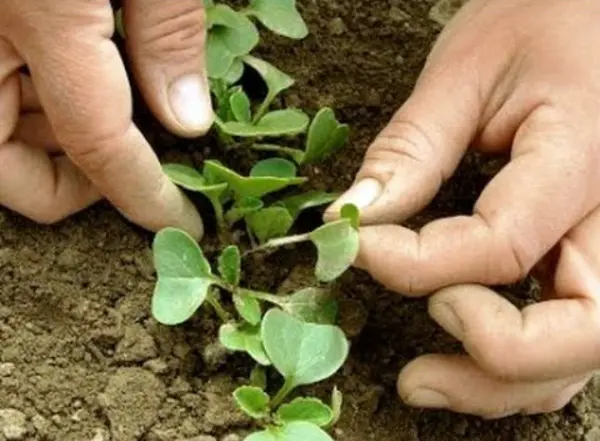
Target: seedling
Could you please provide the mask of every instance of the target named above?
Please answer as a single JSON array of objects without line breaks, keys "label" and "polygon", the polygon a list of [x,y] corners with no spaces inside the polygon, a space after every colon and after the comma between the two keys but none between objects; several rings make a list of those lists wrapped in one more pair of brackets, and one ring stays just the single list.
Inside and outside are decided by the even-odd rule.
[{"label": "seedling", "polygon": [[[240,287],[242,258],[239,250],[235,245],[225,248],[218,260],[218,275],[214,273],[200,246],[184,231],[172,228],[165,228],[156,234],[153,244],[155,266],[158,278],[152,302],[152,313],[157,320],[166,325],[177,325],[187,321],[208,298],[217,301],[212,289],[216,287],[232,294],[235,308],[248,325],[256,326],[260,321],[260,301],[273,304],[302,319],[320,322],[332,317],[331,310],[322,308],[329,303],[324,292],[315,288],[302,290],[289,296],[277,296]],[[322,226],[309,233],[270,240],[251,252],[307,241],[311,241],[315,245],[318,255],[315,271],[317,282],[332,282],[350,267],[357,256],[359,243],[358,231],[349,218],[343,218],[337,221]]]},{"label": "seedling", "polygon": [[[340,419],[343,394],[335,387],[328,404],[314,397],[291,396],[299,387],[320,382],[335,375],[348,357],[349,343],[341,329],[336,326],[338,307],[329,285],[352,265],[359,251],[359,213],[356,207],[349,205],[342,207],[340,220],[326,224],[306,233],[290,234],[301,212],[333,202],[340,195],[321,191],[312,191],[280,197],[282,190],[291,192],[307,182],[307,178],[298,175],[298,168],[318,163],[341,149],[348,141],[349,127],[339,122],[331,108],[320,109],[312,120],[300,109],[284,108],[280,95],[295,84],[295,80],[266,61],[251,55],[260,42],[259,25],[286,38],[303,39],[309,32],[297,9],[295,0],[250,0],[245,8],[238,10],[211,0],[204,0],[207,21],[206,64],[214,106],[215,120],[214,129],[223,148],[248,148],[261,153],[270,152],[280,156],[256,162],[246,176],[215,160],[205,160],[201,170],[181,164],[164,164],[164,171],[171,180],[184,189],[204,195],[212,205],[221,240],[227,244],[212,265],[197,242],[181,229],[165,228],[154,237],[153,248],[157,279],[151,303],[152,316],[163,325],[176,326],[190,320],[201,307],[209,306],[221,321],[218,335],[219,343],[233,353],[247,354],[255,363],[247,384],[237,389],[232,396],[239,408],[255,420],[260,429],[244,441],[332,441],[327,431]],[[313,284],[287,294],[275,294],[248,288],[243,281],[243,261],[248,255],[304,242],[312,242],[317,253]],[[266,87],[266,96],[258,103],[253,103],[239,83],[247,67],[259,74]],[[249,239],[231,244],[231,232],[243,220]],[[269,369],[278,372],[282,379],[276,388],[267,382]],[[126,39],[121,10],[115,14],[117,32]]]},{"label": "seedling", "polygon": [[[156,235],[153,244],[154,257],[158,278],[152,301],[152,313],[155,319],[165,325],[174,326],[189,320],[205,302],[212,306],[223,323],[219,331],[219,342],[232,352],[245,352],[260,366],[253,370],[252,385],[239,388],[234,392],[234,398],[241,409],[264,425],[265,429],[249,436],[246,441],[276,440],[293,441],[293,436],[306,436],[315,439],[332,440],[324,429],[333,425],[339,416],[342,395],[335,389],[330,406],[315,398],[297,398],[284,405],[285,400],[298,387],[319,382],[335,375],[348,357],[349,343],[340,328],[336,327],[337,305],[327,289],[318,286],[306,288],[287,295],[278,295],[242,287],[242,254],[237,246],[227,246],[218,257],[216,274],[195,239],[183,231],[173,228],[165,228]],[[310,233],[271,240],[250,252],[296,243],[307,240],[314,243],[318,254],[315,275],[318,282],[331,282],[341,275],[353,262],[358,252],[358,229],[355,223],[356,207],[345,206],[340,220],[320,227]],[[273,367],[283,378],[283,384],[272,398],[267,394],[265,367]],[[235,319],[219,300],[218,291],[230,293],[232,307],[239,318]],[[266,304],[271,308],[263,314]]]},{"label": "seedling", "polygon": [[242,176],[217,161],[206,160],[202,172],[191,167],[179,164],[164,164],[163,169],[173,182],[188,190],[201,193],[208,198],[213,207],[216,219],[221,233],[225,233],[237,222],[244,219],[251,233],[258,242],[264,243],[271,239],[285,236],[289,232],[298,216],[302,211],[332,202],[339,194],[320,192],[308,192],[279,200],[267,207],[263,201],[266,196],[288,187],[300,185],[306,182],[307,178],[297,177],[296,164],[281,158],[271,158],[258,162],[251,170],[249,176]]}]

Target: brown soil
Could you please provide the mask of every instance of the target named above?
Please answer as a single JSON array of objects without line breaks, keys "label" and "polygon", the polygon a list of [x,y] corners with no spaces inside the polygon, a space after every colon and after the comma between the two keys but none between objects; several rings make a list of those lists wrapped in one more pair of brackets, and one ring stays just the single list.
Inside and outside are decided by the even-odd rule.
[{"label": "brown soil", "polygon": [[[250,424],[232,405],[229,392],[248,375],[249,366],[243,357],[225,358],[212,341],[218,323],[205,311],[190,323],[172,330],[158,325],[148,316],[154,278],[149,245],[152,236],[130,225],[104,203],[55,227],[39,227],[6,211],[0,211],[0,424],[0,441],[8,439],[74,441],[206,441],[242,439]],[[309,172],[321,188],[341,190],[350,183],[368,143],[408,95],[440,26],[429,17],[435,0],[305,0],[300,3],[311,30],[311,37],[300,43],[269,37],[261,54],[299,80],[286,102],[312,111],[321,105],[331,105],[353,128],[352,142],[345,153]],[[314,390],[324,396],[334,382],[345,392],[346,405],[335,438],[340,441],[451,441],[458,440],[485,441],[600,440],[600,383],[593,384],[562,412],[544,416],[508,418],[495,423],[444,412],[422,412],[407,408],[395,397],[395,378],[402,365],[423,352],[458,350],[456,344],[428,319],[423,300],[407,300],[384,290],[360,272],[351,272],[342,279],[339,292],[352,301],[350,312],[368,318],[359,336],[354,339],[351,360],[334,380]],[[456,177],[423,216],[428,217],[468,211],[476,194],[495,167],[470,156]],[[142,108],[138,114],[149,136],[161,154],[199,161],[204,154],[213,154],[206,140],[192,143],[176,139],[159,130]],[[247,265],[247,280],[258,288],[276,289],[289,275],[284,269],[296,267],[293,276],[312,261],[311,253],[299,255],[277,254],[277,273],[264,272],[261,267]],[[511,288],[516,298],[527,299],[529,292],[527,286]],[[348,314],[346,326],[357,326]]]}]

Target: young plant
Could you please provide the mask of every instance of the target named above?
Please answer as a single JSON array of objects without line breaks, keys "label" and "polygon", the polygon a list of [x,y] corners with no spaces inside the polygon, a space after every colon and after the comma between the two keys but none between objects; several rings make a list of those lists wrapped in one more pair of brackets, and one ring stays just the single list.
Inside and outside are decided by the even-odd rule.
[{"label": "young plant", "polygon": [[337,422],[341,405],[341,395],[336,388],[332,395],[332,404],[329,405],[314,397],[298,397],[286,403],[283,402],[297,387],[317,383],[334,375],[342,366],[348,357],[349,343],[341,330],[333,325],[304,322],[279,309],[275,308],[268,311],[263,319],[260,332],[266,354],[274,367],[284,380],[283,384],[272,398],[263,388],[255,386],[241,386],[233,394],[238,407],[265,428],[248,436],[245,441],[294,441],[298,440],[331,441],[331,438],[325,430]]},{"label": "young plant", "polygon": [[302,211],[332,202],[339,194],[320,192],[307,192],[282,199],[266,207],[263,198],[287,187],[300,185],[306,182],[306,178],[298,177],[296,166],[290,161],[279,158],[271,158],[258,162],[251,170],[249,176],[242,176],[217,161],[205,161],[202,173],[191,167],[179,164],[165,164],[163,168],[165,172],[174,183],[190,191],[199,192],[208,198],[213,207],[218,227],[221,233],[228,231],[235,223],[243,219],[254,238],[262,243],[274,238],[285,236],[290,230],[296,219]]},{"label": "young plant", "polygon": [[[341,329],[334,325],[337,317],[337,305],[327,289],[320,287],[308,287],[287,295],[278,295],[242,287],[242,254],[237,246],[227,246],[218,257],[216,274],[196,241],[184,231],[173,228],[165,228],[156,235],[153,244],[155,265],[158,277],[152,301],[152,315],[160,323],[172,326],[188,321],[204,303],[211,305],[223,323],[219,331],[219,340],[223,346],[233,352],[245,352],[258,364],[252,374],[252,385],[239,387],[233,394],[238,406],[265,428],[249,436],[246,441],[295,441],[300,436],[313,440],[332,440],[325,430],[330,427],[339,419],[341,404],[341,393],[335,388],[330,406],[313,397],[301,397],[285,403],[289,395],[299,387],[323,381],[336,373],[348,357],[349,343]],[[340,220],[320,227],[310,233],[270,240],[249,252],[307,241],[313,241],[318,253],[315,275],[318,282],[332,282],[342,274],[354,261],[358,252],[358,210],[352,205],[343,206]],[[272,366],[283,378],[283,383],[273,397],[268,395],[265,369]],[[220,292],[229,293],[236,318],[219,301]]]},{"label": "young plant", "polygon": [[[214,273],[211,266],[197,242],[181,229],[165,228],[157,233],[153,242],[154,261],[157,274],[157,280],[152,301],[152,313],[156,320],[165,325],[177,325],[189,320],[206,300],[213,306],[219,303],[214,288],[230,293],[236,310],[248,325],[255,326],[260,322],[262,301],[274,305],[303,320],[316,321],[332,321],[331,309],[322,309],[328,302],[325,291],[314,288],[308,288],[287,296],[280,296],[240,287],[242,257],[236,245],[225,248],[218,260],[218,275]],[[269,241],[250,252],[306,241],[310,241],[315,245],[318,256],[314,274],[318,282],[332,282],[350,267],[358,254],[359,244],[358,230],[351,216],[342,219],[322,226],[307,234],[286,237]],[[220,306],[217,311],[222,318],[224,309]]]}]

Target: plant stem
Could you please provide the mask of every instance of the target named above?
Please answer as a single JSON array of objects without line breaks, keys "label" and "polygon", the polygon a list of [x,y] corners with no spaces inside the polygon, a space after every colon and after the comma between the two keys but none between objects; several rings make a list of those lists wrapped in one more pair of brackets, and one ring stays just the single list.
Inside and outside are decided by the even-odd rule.
[{"label": "plant stem", "polygon": [[289,394],[296,386],[293,378],[286,378],[284,383],[280,390],[277,393],[271,402],[271,406],[273,410],[277,408]]},{"label": "plant stem", "polygon": [[230,321],[230,317],[228,313],[222,306],[214,294],[214,291],[211,291],[208,295],[206,301],[214,308],[215,312],[222,322],[226,323]]},{"label": "plant stem", "polygon": [[273,152],[285,154],[290,156],[293,158],[298,155],[304,153],[297,149],[292,148],[288,147],[284,147],[271,144],[263,144],[257,143],[250,146],[252,150],[260,151]]},{"label": "plant stem", "polygon": [[311,240],[309,232],[304,234],[301,234],[274,239],[272,239],[263,244],[248,251],[250,253],[261,251],[271,248],[275,248],[280,247],[287,245],[299,243]]},{"label": "plant stem", "polygon": [[246,295],[255,298],[255,299],[265,301],[279,306],[283,306],[285,302],[278,296],[273,294],[257,291],[246,289],[239,289],[238,292],[242,295]]},{"label": "plant stem", "polygon": [[268,93],[264,100],[259,107],[256,112],[252,120],[252,123],[255,124],[267,113],[269,107],[273,101],[275,97],[270,93]]}]

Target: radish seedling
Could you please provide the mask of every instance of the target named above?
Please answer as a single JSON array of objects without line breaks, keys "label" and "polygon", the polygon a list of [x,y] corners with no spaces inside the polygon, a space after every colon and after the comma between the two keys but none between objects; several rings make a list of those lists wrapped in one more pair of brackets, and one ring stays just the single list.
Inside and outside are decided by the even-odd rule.
[{"label": "radish seedling", "polygon": [[[241,256],[237,246],[230,246],[224,249],[218,259],[219,275],[213,273],[211,266],[197,242],[181,229],[165,228],[156,234],[153,244],[154,260],[158,278],[152,301],[152,313],[159,322],[168,325],[176,325],[187,321],[211,294],[211,287],[217,287],[230,293],[236,310],[249,325],[256,325],[260,322],[261,312],[260,302],[269,302],[304,320],[310,317],[328,317],[332,311],[322,309],[327,303],[322,291],[314,290],[303,290],[289,296],[279,296],[239,287],[241,276]],[[341,220],[322,226],[310,233],[271,240],[253,251],[281,246],[304,241],[312,241],[316,248],[318,256],[315,271],[316,279],[321,282],[331,282],[341,275],[354,261],[358,252],[358,232],[349,219],[343,217]]]},{"label": "radish seedling", "polygon": [[[284,379],[283,384],[272,399],[262,388],[253,386],[241,386],[233,394],[239,408],[265,426],[265,430],[254,433],[247,437],[245,441],[260,441],[275,440],[280,441],[331,440],[330,436],[322,429],[330,427],[337,415],[332,407],[315,398],[300,397],[283,404],[290,393],[300,386],[317,383],[334,375],[344,363],[349,353],[349,343],[340,328],[330,325],[304,322],[277,308],[273,308],[266,313],[263,319],[260,332],[265,352],[273,366]],[[332,396],[337,397],[339,403],[339,391],[335,390]]]},{"label": "radish seedling", "polygon": [[266,208],[262,199],[266,196],[288,187],[303,184],[308,179],[296,176],[297,170],[293,162],[280,158],[271,158],[258,162],[251,170],[249,176],[242,176],[217,161],[206,161],[202,172],[188,166],[177,164],[165,164],[163,168],[165,172],[174,183],[188,190],[202,193],[212,204],[220,231],[224,233],[237,222],[243,219],[254,237],[261,243],[286,235],[301,212],[305,210],[330,203],[337,198],[339,194],[313,191],[281,199]]}]

